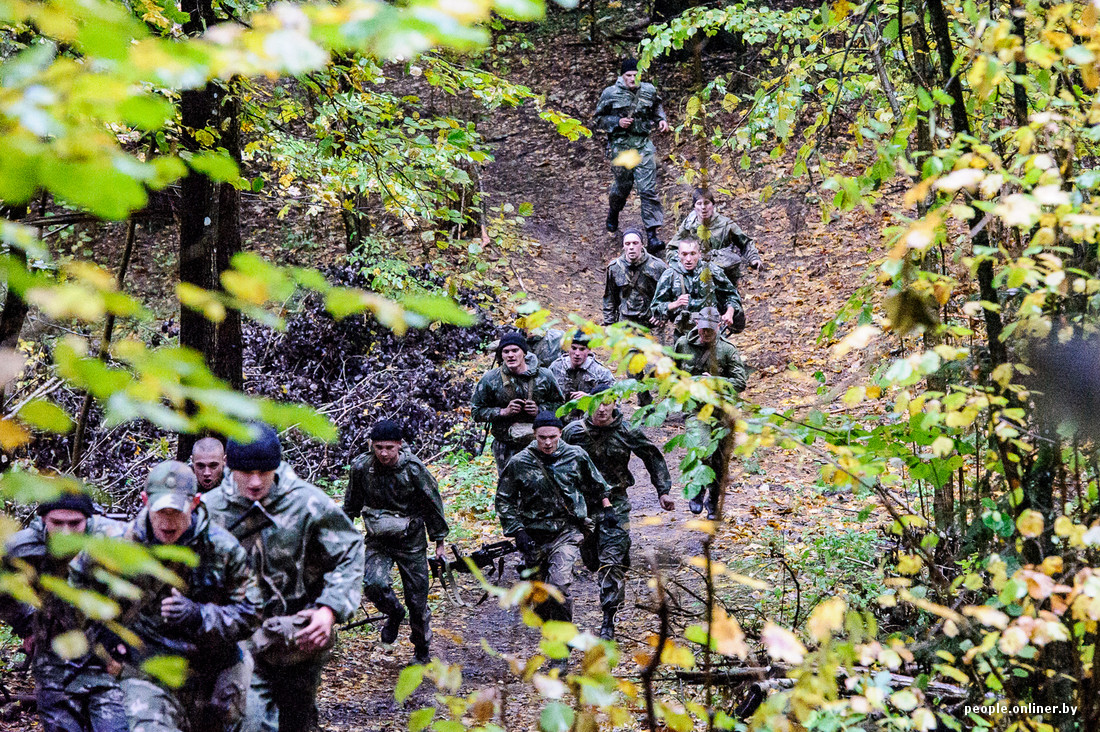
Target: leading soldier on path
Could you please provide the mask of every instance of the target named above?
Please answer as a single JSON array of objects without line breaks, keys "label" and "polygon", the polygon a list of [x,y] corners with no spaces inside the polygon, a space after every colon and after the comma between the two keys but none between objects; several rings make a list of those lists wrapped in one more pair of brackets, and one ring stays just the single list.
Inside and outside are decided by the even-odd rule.
[{"label": "leading soldier on path", "polygon": [[[567,400],[575,400],[608,389],[614,382],[614,376],[608,368],[596,360],[589,346],[591,338],[588,334],[578,331],[573,334],[568,351],[561,356],[549,367]],[[580,410],[574,410],[565,420],[570,421],[581,416]]]},{"label": "leading soldier on path", "polygon": [[533,421],[540,410],[555,411],[566,401],[552,373],[538,365],[538,361],[522,334],[513,332],[502,337],[497,348],[497,355],[502,365],[489,371],[479,382],[471,398],[472,411],[475,421],[490,423],[493,437],[492,449],[499,475],[512,457],[530,443],[533,438]]},{"label": "leading soldier on path", "polygon": [[649,252],[661,255],[665,244],[659,238],[658,229],[664,222],[664,213],[657,195],[657,175],[656,150],[649,136],[654,129],[664,133],[670,128],[657,91],[651,83],[637,81],[637,61],[630,57],[622,61],[620,75],[615,84],[603,89],[595,113],[597,127],[608,133],[608,159],[614,161],[623,151],[636,150],[642,159],[634,168],[612,164],[614,179],[609,192],[609,210],[606,229],[611,233],[618,230],[620,213],[626,202],[632,188],[636,188],[641,201],[641,218],[648,237]]},{"label": "leading soldier on path", "polygon": [[440,494],[436,482],[422,462],[405,448],[399,426],[391,420],[381,420],[372,429],[370,451],[353,461],[343,508],[349,518],[362,517],[366,534],[364,588],[368,599],[389,618],[381,633],[382,642],[389,644],[395,642],[405,611],[391,587],[390,571],[397,564],[410,616],[410,630],[417,663],[429,663],[430,624],[431,614],[427,603],[430,580],[426,554],[425,528],[429,539],[435,543],[435,555],[442,560],[444,553],[444,541],[449,531]]},{"label": "leading soldier on path", "polygon": [[[728,381],[733,390],[739,393],[746,389],[747,379],[745,367],[737,350],[732,344],[717,335],[720,322],[716,308],[708,307],[699,312],[695,330],[676,341],[675,352],[690,357],[680,366],[692,375],[719,378]],[[720,498],[725,489],[729,463],[735,444],[734,422],[722,409],[714,409],[714,426],[693,417],[686,423],[686,430],[695,436],[698,445],[702,445],[714,439],[716,432],[725,428],[726,434],[720,438],[713,452],[705,461],[715,474],[715,478],[688,501],[691,512],[698,514],[706,507],[708,520],[719,519]]]},{"label": "leading soldier on path", "polygon": [[630,532],[630,503],[628,488],[635,483],[629,468],[631,454],[637,455],[646,467],[662,508],[667,511],[674,509],[674,502],[670,496],[671,478],[663,453],[641,430],[628,426],[614,400],[600,405],[591,416],[567,425],[562,434],[563,441],[581,448],[587,453],[607,483],[611,486],[610,502],[619,526],[610,529],[603,521],[598,527],[600,601],[604,617],[599,637],[610,640],[614,637],[614,622],[616,613],[625,600],[625,571],[628,565],[631,545]]},{"label": "leading soldier on path", "polygon": [[332,644],[335,622],[348,620],[360,606],[364,568],[363,539],[346,515],[324,492],[299,478],[288,463],[284,462],[277,433],[268,425],[253,425],[254,439],[246,442],[230,440],[227,446],[227,465],[231,474],[218,488],[202,496],[212,519],[235,535],[248,552],[261,589],[263,625],[249,643],[256,666],[248,696],[245,732],[305,732],[316,722],[316,696],[322,670]]},{"label": "leading soldier on path", "polygon": [[674,329],[674,337],[678,339],[690,333],[693,326],[693,316],[705,307],[716,307],[721,314],[721,321],[726,325],[744,326],[744,313],[739,293],[721,270],[701,261],[700,243],[696,240],[686,239],[678,242],[679,261],[671,263],[658,282],[651,306],[651,313],[654,317],[672,322]]},{"label": "leading soldier on path", "polygon": [[[201,504],[195,476],[187,464],[166,460],[150,471],[142,497],[144,507],[131,524],[126,538],[144,546],[172,545],[190,548],[198,560],[195,566],[172,562],[169,566],[183,581],[182,591],[146,574],[134,580],[143,590],[132,629],[142,641],[142,648],[125,668],[122,684],[131,732],[219,732],[238,729],[243,718],[253,661],[238,643],[248,638],[259,624],[261,595],[246,552],[228,530],[210,522],[206,507]],[[188,661],[188,673],[183,686],[173,689],[139,671],[140,660],[156,655],[178,655]]]},{"label": "leading soldier on path", "polygon": [[[17,601],[11,596],[0,596],[0,619],[10,624],[14,632],[24,640],[24,649],[31,661],[31,672],[35,682],[35,699],[42,728],[46,732],[128,732],[122,689],[116,678],[108,672],[106,662],[90,651],[85,655],[71,659],[62,658],[52,648],[53,639],[65,633],[81,629],[80,615],[71,604],[46,591],[41,591],[42,605],[38,608]],[[28,527],[13,534],[6,546],[5,560],[24,562],[40,577],[51,576],[64,580],[69,578],[70,557],[55,556],[49,549],[49,537],[65,534],[103,535],[118,537],[124,533],[125,524],[95,515],[91,498],[82,494],[68,494],[38,507],[36,516]]]}]

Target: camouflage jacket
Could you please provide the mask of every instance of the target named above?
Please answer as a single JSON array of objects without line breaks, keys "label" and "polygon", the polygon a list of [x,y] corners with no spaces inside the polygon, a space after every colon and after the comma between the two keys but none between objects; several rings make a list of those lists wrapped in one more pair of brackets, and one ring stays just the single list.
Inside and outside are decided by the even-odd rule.
[{"label": "camouflage jacket", "polygon": [[658,281],[668,266],[657,257],[645,253],[639,262],[630,264],[623,255],[615,259],[607,266],[603,306],[604,326],[624,320],[646,323],[650,316],[649,308]]},{"label": "camouflage jacket", "polygon": [[239,494],[231,476],[217,488],[202,496],[213,521],[226,528],[237,526],[238,538],[249,554],[260,585],[263,618],[293,614],[301,610],[322,605],[330,607],[338,621],[347,621],[357,610],[361,601],[364,553],[362,536],[345,514],[324,492],[299,478],[287,463],[283,462],[276,471],[274,485],[261,505],[273,522],[263,526],[256,537],[243,536],[249,523],[243,520],[253,504]]},{"label": "camouflage jacket", "polygon": [[353,461],[348,485],[345,495],[343,509],[350,519],[358,517],[365,508],[391,511],[404,516],[420,518],[427,530],[428,537],[433,541],[442,541],[450,531],[445,518],[443,503],[435,480],[421,461],[409,451],[401,450],[396,466],[386,467],[378,462],[370,450]]},{"label": "camouflage jacket", "polygon": [[[231,533],[212,522],[206,507],[201,504],[192,515],[192,527],[175,543],[193,550],[199,562],[194,568],[180,563],[168,563],[170,568],[184,581],[180,593],[200,606],[201,624],[197,629],[182,629],[167,622],[161,615],[161,601],[170,595],[171,587],[145,574],[133,581],[149,594],[140,600],[140,608],[131,628],[144,642],[143,656],[167,654],[182,656],[190,660],[192,668],[222,669],[235,662],[239,656],[237,643],[249,637],[260,623],[261,595],[246,552]],[[142,545],[159,545],[153,534],[147,509],[142,509],[130,526],[126,537]]]},{"label": "camouflage jacket", "polygon": [[[743,311],[740,295],[735,287],[721,270],[702,263],[698,264],[693,271],[687,272],[679,262],[672,262],[664,272],[657,284],[650,309],[652,315],[662,320],[671,320],[677,332],[686,332],[693,327],[692,316],[706,306],[715,306],[722,315],[729,307],[733,307],[735,313]],[[689,295],[689,305],[670,312],[668,306],[686,291]]]},{"label": "camouflage jacket", "polygon": [[670,260],[678,254],[674,242],[686,238],[696,238],[701,241],[705,252],[715,253],[719,250],[729,248],[737,252],[743,262],[747,265],[751,266],[763,261],[753,239],[728,217],[715,213],[709,226],[704,226],[698,213],[694,209],[680,225],[675,236],[669,243],[666,258]]},{"label": "camouflage jacket", "polygon": [[747,376],[743,361],[735,346],[723,338],[718,338],[713,347],[707,347],[698,341],[698,331],[694,330],[678,339],[675,345],[675,353],[691,356],[680,364],[681,368],[696,376],[708,373],[712,376],[724,378],[730,381],[735,391],[740,392],[746,388]]},{"label": "camouflage jacket", "polygon": [[538,358],[532,353],[527,353],[526,360],[527,372],[520,375],[514,374],[502,366],[493,369],[480,379],[471,398],[474,421],[490,423],[494,439],[510,444],[516,441],[509,436],[509,427],[516,422],[532,422],[535,416],[524,414],[505,416],[500,414],[512,399],[528,399],[528,393],[541,409],[555,411],[566,401],[551,371],[538,365]]},{"label": "camouflage jacket", "polygon": [[548,368],[562,354],[562,342],[565,335],[564,331],[550,328],[544,333],[532,333],[526,337],[531,352],[537,357],[539,367]]},{"label": "camouflage jacket", "polygon": [[500,476],[495,505],[505,536],[513,536],[521,529],[556,533],[572,526],[579,528],[590,515],[599,512],[603,498],[610,496],[610,488],[584,450],[561,441],[553,455],[545,456],[533,445],[524,448],[511,459]]},{"label": "camouflage jacket", "polygon": [[617,501],[628,500],[627,488],[635,483],[629,468],[630,456],[634,453],[641,459],[659,496],[666,495],[671,491],[671,478],[663,453],[640,429],[632,428],[625,423],[621,414],[617,409],[610,425],[601,427],[593,424],[590,417],[566,425],[561,439],[583,449],[589,456],[606,481],[612,486],[612,498]]},{"label": "camouflage jacket", "polygon": [[[0,595],[0,619],[8,623],[19,638],[33,637],[35,650],[31,665],[36,679],[49,677],[57,683],[68,678],[70,684],[94,686],[102,684],[114,684],[114,679],[107,672],[103,660],[90,654],[73,659],[64,659],[53,651],[51,643],[54,638],[66,632],[82,628],[84,624],[82,616],[74,606],[45,591],[39,591],[42,606],[38,608],[18,601],[8,594]],[[55,558],[48,552],[48,538],[43,519],[36,516],[27,527],[13,534],[6,545],[5,563],[9,571],[18,572],[10,560],[18,560],[27,564],[40,576],[49,574],[56,577],[69,578],[81,562]],[[125,533],[126,523],[94,515],[88,521],[86,534],[119,538]]]},{"label": "camouflage jacket", "polygon": [[[595,125],[608,134],[608,157],[613,158],[622,151],[630,149],[654,151],[649,136],[666,117],[658,92],[652,84],[643,81],[634,89],[627,88],[620,76],[615,83],[603,90],[595,111]],[[635,121],[626,129],[619,126],[619,118],[632,117]]]},{"label": "camouflage jacket", "polygon": [[614,384],[614,376],[608,368],[599,362],[590,354],[580,367],[573,368],[568,354],[564,354],[551,365],[550,370],[554,376],[559,387],[567,401],[571,392],[578,391],[593,394],[608,388]]}]

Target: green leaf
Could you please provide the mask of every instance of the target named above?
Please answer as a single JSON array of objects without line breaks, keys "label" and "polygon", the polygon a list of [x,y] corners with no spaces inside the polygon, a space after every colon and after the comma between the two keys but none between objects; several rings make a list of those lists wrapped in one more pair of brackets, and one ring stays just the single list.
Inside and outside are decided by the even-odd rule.
[{"label": "green leaf", "polygon": [[178,656],[161,656],[149,658],[141,664],[141,670],[157,679],[163,684],[171,688],[177,688],[183,685],[187,678],[188,666],[186,659]]},{"label": "green leaf", "polygon": [[407,309],[431,320],[466,327],[474,325],[477,321],[474,316],[448,297],[432,295],[411,295],[402,299],[402,305]]},{"label": "green leaf", "polygon": [[124,120],[133,126],[145,130],[157,130],[162,128],[175,117],[175,108],[170,101],[158,95],[149,94],[130,97],[119,104],[118,111]]},{"label": "green leaf", "polygon": [[395,698],[398,703],[402,703],[419,687],[423,680],[424,667],[420,665],[412,665],[404,668],[400,673],[394,691]]},{"label": "green leaf", "polygon": [[188,165],[194,170],[205,175],[212,180],[219,182],[236,181],[239,177],[239,171],[236,163],[230,156],[223,152],[208,151],[197,153],[185,158]]},{"label": "green leaf", "polygon": [[39,429],[58,434],[67,434],[73,427],[73,422],[67,413],[60,407],[52,402],[42,399],[35,399],[24,405],[18,412],[19,419],[29,425]]},{"label": "green leaf", "polygon": [[409,732],[421,732],[431,722],[434,717],[436,712],[435,708],[429,707],[416,710],[410,714],[408,725]]},{"label": "green leaf", "polygon": [[560,702],[551,702],[542,710],[539,723],[540,729],[544,732],[568,732],[572,727],[574,716],[574,710],[570,707]]},{"label": "green leaf", "polygon": [[71,630],[54,637],[51,642],[51,648],[57,655],[65,659],[70,660],[76,659],[84,655],[88,652],[88,640],[86,635],[80,630]]}]

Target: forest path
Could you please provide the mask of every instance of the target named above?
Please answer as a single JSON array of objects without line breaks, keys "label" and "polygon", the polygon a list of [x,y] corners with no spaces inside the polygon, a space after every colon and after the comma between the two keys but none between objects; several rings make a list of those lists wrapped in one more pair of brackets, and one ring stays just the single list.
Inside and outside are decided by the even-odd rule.
[{"label": "forest path", "polygon": [[[748,329],[733,339],[751,369],[746,400],[776,407],[828,408],[861,366],[857,358],[833,364],[825,347],[817,344],[820,329],[859,285],[881,231],[878,216],[860,210],[826,226],[817,221],[801,222],[806,206],[783,168],[761,154],[749,172],[721,170],[717,175],[721,209],[757,239],[768,269],[749,275],[740,290],[748,313]],[[482,181],[494,204],[531,202],[535,212],[524,224],[523,234],[540,243],[535,257],[512,257],[513,291],[524,289],[563,323],[573,313],[599,322],[605,265],[619,253],[619,237],[605,233],[606,189],[610,179],[601,133],[573,143],[562,137],[530,107],[496,112],[482,134],[498,140]],[[724,519],[713,547],[716,560],[755,568],[763,579],[777,583],[786,580],[768,560],[774,542],[798,544],[826,528],[853,528],[858,507],[847,492],[827,497],[814,489],[818,465],[806,454],[769,449],[760,451],[747,466],[735,459]],[[512,682],[505,661],[485,654],[483,640],[499,653],[529,655],[537,649],[538,634],[490,600],[475,608],[453,606],[433,587],[433,654],[463,668],[462,695],[489,688],[508,699],[508,724],[514,728],[531,728],[538,712],[530,687]],[[349,633],[326,673],[320,699],[322,720],[329,730],[404,730],[410,711],[433,702],[427,683],[404,705],[396,705],[392,694],[398,675],[413,654],[404,627],[396,647],[382,648],[374,631]],[[671,514],[662,511],[639,459],[633,459],[633,560],[626,605],[618,617],[624,674],[638,672],[630,656],[643,648],[646,634],[654,628],[654,615],[646,609],[647,557],[657,555],[665,572],[692,575],[683,563],[702,552],[702,534],[685,526],[693,518],[679,490],[678,450],[669,455],[678,506]],[[618,56],[611,51],[551,40],[538,45],[508,77],[547,95],[547,104],[588,122],[602,87],[613,81]],[[678,182],[668,154],[692,156],[690,146],[674,147],[671,133],[657,139],[662,161],[661,191],[666,207],[665,239],[690,208],[690,188]],[[575,621],[582,630],[598,631],[601,617],[595,578],[582,570],[574,586]],[[683,78],[656,78],[674,122],[685,98]],[[621,219],[624,228],[639,222],[637,198],[633,195]],[[670,423],[649,433],[661,445],[683,428]],[[767,203],[761,203],[761,190],[770,184],[776,191]],[[515,580],[514,571],[507,570],[503,585]]]}]

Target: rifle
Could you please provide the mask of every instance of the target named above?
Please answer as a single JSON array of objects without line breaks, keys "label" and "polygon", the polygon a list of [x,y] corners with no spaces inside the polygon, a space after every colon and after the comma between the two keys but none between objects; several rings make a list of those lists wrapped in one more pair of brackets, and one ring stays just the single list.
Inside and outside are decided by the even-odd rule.
[{"label": "rifle", "polygon": [[[453,573],[473,573],[472,567],[489,570],[488,574],[498,579],[503,575],[505,557],[519,550],[512,541],[503,540],[484,545],[468,555],[462,553],[455,544],[450,547],[455,557],[454,561],[430,557],[428,561],[432,576],[438,580],[451,600],[460,605],[468,605],[458,594]],[[487,596],[487,592],[476,604],[480,604]]]}]

